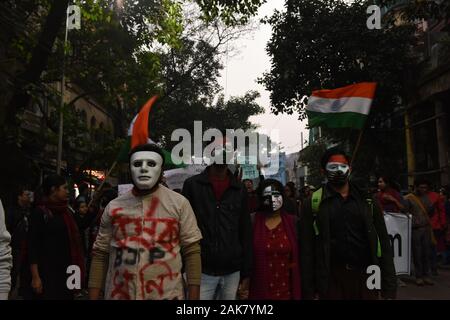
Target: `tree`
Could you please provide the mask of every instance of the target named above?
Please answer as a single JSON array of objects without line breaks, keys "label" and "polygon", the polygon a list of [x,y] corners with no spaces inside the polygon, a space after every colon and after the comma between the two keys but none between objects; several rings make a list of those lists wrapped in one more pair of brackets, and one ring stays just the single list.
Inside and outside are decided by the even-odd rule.
[{"label": "tree", "polygon": [[[30,28],[32,34],[39,23],[33,21],[28,25],[23,24],[14,26],[11,31],[11,21],[3,22],[18,17],[27,18],[35,12],[48,13],[42,21],[42,27],[34,47],[24,62],[25,67],[16,78],[14,82],[14,92],[8,103],[8,107],[0,112],[0,125],[9,124],[15,124],[15,115],[30,102],[31,96],[29,90],[30,86],[38,85],[43,72],[47,67],[47,63],[52,54],[52,49],[59,34],[63,34],[63,24],[69,0],[53,1],[42,0],[37,2],[28,0],[14,1],[2,1],[1,7],[3,24],[10,33],[5,38],[12,41],[17,37],[28,36],[28,31],[22,29]],[[177,43],[177,37],[183,29],[179,22],[181,6],[192,1],[153,0],[126,1],[123,8],[114,8],[122,12],[120,19],[120,24],[128,36],[133,36],[135,48],[150,48],[156,42],[176,47]],[[202,18],[208,23],[217,18],[221,19],[229,25],[243,24],[252,16],[263,1],[254,0],[241,2],[237,1],[207,1],[197,0],[198,5],[202,13]],[[114,22],[110,14],[105,13],[105,9],[114,7],[115,2],[108,0],[97,1],[91,0],[80,0],[76,2],[83,7],[83,22]]]},{"label": "tree", "polygon": [[[50,7],[49,12],[44,24],[36,45],[31,53],[31,57],[27,65],[22,73],[18,75],[14,88],[14,93],[8,105],[5,117],[9,123],[15,123],[15,116],[18,110],[29,103],[31,97],[27,91],[27,87],[38,82],[42,73],[46,67],[51,49],[56,38],[61,25],[65,17],[69,0],[62,0],[60,1],[54,1]],[[6,5],[12,5],[11,3]]]},{"label": "tree", "polygon": [[422,0],[398,1],[399,0],[379,0],[375,2],[380,6],[391,8],[395,8],[396,11],[401,14],[402,18],[413,22],[418,19],[422,19],[429,20],[427,19],[444,20],[450,20],[450,2],[447,1],[437,0],[426,1]]},{"label": "tree", "polygon": [[[7,1],[1,2],[0,25],[0,64],[5,67],[1,79],[0,123],[2,130],[8,134],[9,140],[2,139],[0,146],[10,154],[23,157],[18,161],[5,160],[5,168],[34,159],[34,155],[42,153],[45,147],[55,145],[58,129],[56,125],[59,112],[63,111],[65,125],[63,139],[63,158],[68,160],[69,172],[87,165],[91,168],[105,168],[109,166],[121,144],[130,121],[145,101],[154,94],[159,94],[161,98],[154,115],[150,132],[156,136],[155,140],[166,141],[173,128],[192,125],[194,120],[205,118],[205,122],[216,120],[212,114],[214,107],[214,98],[220,91],[217,80],[221,66],[219,57],[226,51],[226,44],[249,29],[244,25],[245,19],[256,13],[257,1],[237,6],[235,2],[219,1],[205,5],[202,1],[188,0],[149,0],[125,1],[123,7],[119,7],[116,1],[106,0],[78,0],[82,15],[82,29],[70,31],[68,45],[64,46],[64,20],[68,1],[29,0]],[[77,101],[88,96],[93,98],[115,118],[115,137],[98,129],[89,131],[87,124],[80,121],[80,116],[74,108]],[[22,119],[23,111],[32,105],[42,109],[44,116],[40,136],[26,136],[17,124]],[[84,92],[60,108],[60,96],[54,85],[61,78],[63,56],[65,56],[65,72],[68,86],[79,86]],[[248,115],[258,111],[253,98],[244,97],[236,102],[238,106],[249,107]],[[244,111],[232,109],[227,115],[237,117],[237,124],[247,126],[249,121]],[[31,171],[38,167],[34,164],[24,172],[24,179],[31,180]],[[187,114],[191,117],[181,118],[179,114]],[[48,116],[47,109],[52,111]]]},{"label": "tree", "polygon": [[[363,81],[374,81],[378,83],[376,95],[366,126],[362,146],[355,164],[359,172],[366,174],[375,168],[383,168],[389,163],[385,160],[402,155],[398,144],[402,138],[401,130],[385,130],[384,125],[400,112],[407,95],[406,78],[412,76],[404,71],[413,70],[414,60],[411,49],[415,42],[413,25],[405,24],[400,26],[388,25],[379,30],[369,30],[366,25],[367,16],[366,11],[369,1],[355,1],[351,3],[341,0],[300,0],[296,1],[286,0],[285,12],[275,12],[273,16],[265,20],[273,27],[273,33],[266,50],[272,58],[271,70],[265,73],[259,80],[271,93],[272,110],[276,113],[298,111],[303,119],[307,118],[304,109],[307,101],[304,97],[310,95],[313,90],[339,87]],[[338,142],[343,143],[350,140],[354,146],[358,133],[347,130],[324,130],[322,134]],[[397,158],[391,162],[396,164],[397,172],[401,172]]]}]

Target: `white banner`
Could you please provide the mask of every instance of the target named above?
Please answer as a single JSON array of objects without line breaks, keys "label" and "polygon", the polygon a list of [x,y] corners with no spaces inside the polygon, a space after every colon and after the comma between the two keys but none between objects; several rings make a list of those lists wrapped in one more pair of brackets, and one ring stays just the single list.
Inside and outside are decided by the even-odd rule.
[{"label": "white banner", "polygon": [[410,274],[411,254],[411,237],[412,221],[411,215],[407,215],[399,213],[384,212],[384,215],[386,226],[391,241],[391,245],[393,249],[395,269],[396,269],[396,274]]},{"label": "white banner", "polygon": [[166,180],[167,185],[171,190],[178,189],[182,189],[185,180],[190,177],[198,174],[202,172],[206,167],[206,165],[189,165],[184,168],[173,169],[164,171],[164,176]]}]

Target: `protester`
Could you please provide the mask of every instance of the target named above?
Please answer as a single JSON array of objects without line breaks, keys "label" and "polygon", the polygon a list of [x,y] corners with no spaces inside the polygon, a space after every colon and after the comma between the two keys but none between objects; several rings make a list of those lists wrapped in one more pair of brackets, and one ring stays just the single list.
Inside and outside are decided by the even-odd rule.
[{"label": "protester", "polygon": [[99,198],[98,208],[97,206],[93,206],[94,209],[97,209],[95,219],[91,223],[88,230],[89,237],[88,238],[88,265],[90,265],[90,261],[92,257],[92,249],[99,231],[100,226],[101,222],[101,218],[103,214],[105,209],[110,202],[118,196],[117,188],[108,188],[101,191],[101,195]]},{"label": "protester", "polygon": [[423,286],[424,284],[432,285],[435,283],[429,278],[430,266],[430,253],[432,237],[431,220],[430,222],[429,211],[431,210],[429,201],[427,196],[428,188],[428,181],[421,179],[417,179],[415,182],[415,191],[405,196],[407,201],[408,211],[412,216],[412,249],[416,282],[417,286]]},{"label": "protester", "polygon": [[430,264],[431,272],[433,276],[438,276],[437,267],[437,260],[438,252],[444,251],[443,250],[444,231],[446,227],[446,218],[444,204],[443,199],[439,193],[431,191],[431,185],[429,181],[423,179],[419,180],[423,188],[423,194],[420,198],[421,202],[425,208],[428,216],[429,216],[432,230],[430,258]]},{"label": "protester", "polygon": [[299,203],[300,208],[306,200],[307,202],[311,195],[312,194],[311,189],[309,186],[303,186],[299,191],[299,198],[298,196]]},{"label": "protester", "polygon": [[[396,213],[405,212],[406,208],[404,204],[405,201],[399,191],[395,183],[391,179],[386,176],[380,176],[378,179],[378,189],[376,194],[376,198],[380,206],[384,213],[389,212]],[[404,287],[407,285],[397,276],[397,285],[400,287]]]},{"label": "protester", "polygon": [[37,299],[57,299],[70,300],[74,298],[75,291],[68,288],[67,283],[68,276],[67,271],[68,267],[72,265],[78,266],[80,271],[81,283],[83,282],[84,268],[83,252],[77,225],[72,213],[68,205],[68,191],[67,184],[64,178],[58,175],[49,175],[44,180],[42,186],[44,196],[30,216],[29,237],[28,245],[32,281],[31,285]]},{"label": "protester", "polygon": [[384,176],[380,176],[378,179],[378,192],[376,197],[381,208],[384,212],[393,212],[395,213],[404,212],[405,208],[403,201],[404,201],[399,191],[395,189],[395,184],[388,177]]},{"label": "protester", "polygon": [[245,187],[247,191],[247,195],[248,211],[249,213],[253,213],[257,211],[258,207],[258,197],[254,189],[253,181],[250,179],[244,179],[243,182]]},{"label": "protester", "polygon": [[302,296],[309,299],[315,298],[326,299],[378,299],[378,290],[368,288],[367,283],[368,276],[367,267],[371,265],[378,265],[381,271],[381,297],[388,299],[396,298],[396,278],[392,251],[382,212],[377,204],[349,180],[351,169],[348,158],[345,153],[337,148],[331,148],[326,151],[321,160],[321,168],[328,181],[325,186],[315,191],[309,201],[305,201],[300,222],[300,256],[302,280]]},{"label": "protester", "polygon": [[187,275],[188,299],[199,299],[201,266],[199,241],[201,234],[196,222],[195,216],[189,203],[184,197],[160,184],[164,162],[164,155],[161,148],[153,144],[137,145],[130,153],[130,168],[134,189],[111,201],[104,210],[98,235],[94,244],[89,283],[89,295],[91,300],[100,299],[100,291],[104,288],[105,299],[126,300],[178,300],[185,299],[182,276],[182,259]]},{"label": "protester", "polygon": [[89,186],[87,183],[83,182],[81,183],[80,183],[78,187],[79,193],[80,194],[76,197],[75,202],[82,202],[89,203],[90,201],[90,193]]},{"label": "protester", "polygon": [[19,279],[19,275],[26,271],[22,269],[23,266],[27,267],[26,258],[26,242],[29,224],[30,211],[31,203],[32,203],[31,192],[20,186],[14,193],[13,199],[14,199],[13,205],[6,210],[6,225],[8,230],[11,235],[11,244],[13,260],[13,267],[11,273],[11,292],[15,291]]},{"label": "protester", "polygon": [[75,212],[74,216],[77,222],[77,224],[80,230],[80,239],[83,246],[83,250],[86,255],[88,249],[87,240],[83,229],[85,228],[80,228],[82,223],[85,219],[87,214],[88,214],[88,205],[86,202],[82,201],[77,201],[74,208]]},{"label": "protester", "polygon": [[10,242],[11,238],[9,233],[6,227],[5,218],[5,214],[1,200],[0,201],[0,300],[8,300],[8,296],[11,288],[11,272],[13,260],[11,251]]},{"label": "protester", "polygon": [[300,285],[300,273],[297,230],[297,217],[287,213],[284,209],[284,204],[283,187],[281,183],[275,180],[267,179],[259,186],[258,195],[260,199],[261,206],[259,211],[252,216],[254,233],[253,236],[253,265],[249,290],[249,298],[253,300],[298,300],[301,298]]},{"label": "protester", "polygon": [[284,202],[284,208],[285,212],[289,214],[298,215],[298,209],[297,200],[295,192],[295,186],[292,182],[288,182],[284,188],[284,195],[285,193]]},{"label": "protester", "polygon": [[[90,228],[94,221],[98,217],[98,212],[97,203],[92,202],[90,208],[88,205],[83,199],[75,203],[75,207],[74,218],[76,222],[79,232],[80,238],[80,242],[82,246],[83,257],[84,261],[84,268],[87,274],[90,266]],[[88,283],[88,279],[86,276],[82,284],[83,294],[87,294],[86,290]]]},{"label": "protester", "polygon": [[208,166],[202,173],[189,178],[184,182],[183,193],[190,202],[196,215],[203,237],[201,242],[202,274],[200,298],[204,300],[211,300],[216,298],[222,300],[235,300],[239,283],[245,288],[248,286],[252,257],[251,246],[252,233],[247,201],[247,191],[243,184],[239,182],[228,168],[225,159],[231,159],[234,152],[230,146],[230,142],[220,141],[215,147],[213,164]]}]

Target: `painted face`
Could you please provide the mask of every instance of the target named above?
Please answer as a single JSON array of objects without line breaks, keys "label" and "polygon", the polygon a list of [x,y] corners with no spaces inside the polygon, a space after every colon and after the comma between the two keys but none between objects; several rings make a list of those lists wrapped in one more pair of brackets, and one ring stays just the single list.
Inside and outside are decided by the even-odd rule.
[{"label": "painted face", "polygon": [[343,185],[347,182],[350,172],[350,167],[345,157],[340,155],[333,155],[329,160],[325,168],[326,170],[327,178],[330,183],[336,185]]},{"label": "painted face", "polygon": [[162,164],[163,160],[161,156],[156,152],[150,151],[140,151],[131,155],[130,162],[130,167],[131,175],[133,183],[137,189],[142,190],[148,190],[154,187],[158,182],[161,174],[162,168]]},{"label": "painted face", "polygon": [[278,210],[282,207],[283,203],[283,198],[281,193],[272,186],[267,186],[263,191],[263,205],[267,212],[274,212]]}]

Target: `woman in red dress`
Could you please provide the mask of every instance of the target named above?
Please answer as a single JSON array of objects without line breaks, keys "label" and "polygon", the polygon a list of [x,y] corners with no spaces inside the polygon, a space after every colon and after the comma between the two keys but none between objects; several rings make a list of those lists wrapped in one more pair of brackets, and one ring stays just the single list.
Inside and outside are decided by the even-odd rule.
[{"label": "woman in red dress", "polygon": [[272,179],[268,179],[263,181],[258,189],[258,195],[260,199],[261,209],[252,216],[253,226],[253,266],[249,289],[249,299],[262,300],[299,300],[301,297],[300,286],[300,279],[299,256],[297,241],[297,216],[286,214],[283,208],[283,187],[281,183]]}]

